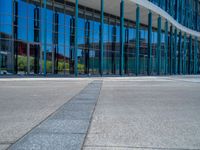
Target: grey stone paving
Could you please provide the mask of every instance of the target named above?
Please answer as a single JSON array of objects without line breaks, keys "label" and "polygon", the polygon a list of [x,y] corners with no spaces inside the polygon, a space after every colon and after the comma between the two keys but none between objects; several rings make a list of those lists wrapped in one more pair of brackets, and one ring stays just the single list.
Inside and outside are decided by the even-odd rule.
[{"label": "grey stone paving", "polygon": [[[10,150],[76,150],[81,149],[89,126],[91,117],[93,112],[100,93],[101,86],[102,82],[100,81],[94,81],[87,85],[79,94],[74,97],[68,102],[65,104],[52,115],[48,118],[17,142],[8,149]],[[84,114],[82,117],[82,112]]]},{"label": "grey stone paving", "polygon": [[0,144],[0,150],[4,150],[8,148],[9,146],[9,144]]},{"label": "grey stone paving", "polygon": [[174,77],[148,77],[126,78],[120,78],[116,79],[112,78],[105,78],[102,88],[100,96],[87,137],[84,147],[85,150],[115,150],[138,149],[171,149],[184,150],[194,149],[199,150],[200,148],[200,76],[178,76]]},{"label": "grey stone paving", "polygon": [[82,90],[86,86],[92,81],[87,79],[83,80],[71,79],[65,79],[67,80],[59,79],[60,80],[54,79],[49,80],[43,79],[0,79],[0,148],[3,149],[8,146],[4,144],[11,144],[21,137],[42,121],[57,109]]},{"label": "grey stone paving", "polygon": [[78,150],[82,148],[86,150],[161,150],[200,150],[200,76],[171,76],[167,77],[127,77],[123,78],[119,77],[68,79],[30,79],[5,79],[7,80],[0,79],[0,150],[4,150],[14,143],[9,149],[14,150],[71,150],[69,149]]}]

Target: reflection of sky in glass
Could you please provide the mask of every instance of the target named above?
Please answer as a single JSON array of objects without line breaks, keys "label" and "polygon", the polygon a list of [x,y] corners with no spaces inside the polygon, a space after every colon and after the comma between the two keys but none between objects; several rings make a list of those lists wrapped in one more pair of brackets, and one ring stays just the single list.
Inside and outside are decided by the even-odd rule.
[{"label": "reflection of sky in glass", "polygon": [[52,31],[53,25],[52,27],[53,17],[53,11],[52,11],[48,9],[47,9],[46,13],[47,11],[47,27],[46,25],[47,29],[47,42],[48,44],[52,44],[52,39],[53,41],[52,36],[53,36]]},{"label": "reflection of sky in glass", "polygon": [[[20,7],[18,14],[19,14],[18,21],[18,38],[25,41],[27,40],[27,32],[25,31],[28,31],[28,41],[30,42],[34,42],[34,10],[36,6],[32,4],[28,4],[23,1],[19,1],[18,7]],[[64,48],[62,48],[65,43],[66,47],[65,49],[66,51],[66,55],[69,55],[70,39],[70,20],[71,16],[66,15],[63,14],[58,12],[59,18],[58,39],[59,48],[61,53],[64,53]],[[92,43],[98,44],[100,40],[100,23],[96,21],[88,20],[90,23],[90,40],[89,38],[91,44]],[[47,9],[47,44],[53,44],[53,33],[52,35],[53,29],[53,18],[54,12],[51,10]],[[78,18],[78,44],[84,45],[85,43],[85,24],[86,20],[82,18]],[[108,42],[112,42],[112,28],[115,26],[106,24],[104,26],[104,41],[106,45]],[[41,19],[40,28],[41,39],[40,40],[43,44],[44,40],[44,21],[45,20]],[[120,43],[120,27],[116,25],[116,42]],[[7,22],[12,25],[12,21],[11,18],[13,17],[1,17],[1,22]],[[11,26],[4,26],[6,27],[0,29],[3,29],[5,33],[10,33],[11,35],[12,30]],[[129,33],[130,39],[135,37],[135,33],[133,29]],[[44,18],[44,9],[40,8],[41,17]],[[64,17],[66,16],[66,22],[64,22]],[[27,12],[28,10],[28,21],[27,18]],[[2,11],[6,12],[6,11],[1,9],[1,11]],[[9,6],[8,2],[6,5]],[[28,24],[28,30],[27,27],[27,22]],[[7,8],[7,12],[10,12],[8,10]],[[78,54],[81,55],[81,53]],[[2,0],[1,3],[2,5]]]},{"label": "reflection of sky in glass", "polygon": [[11,8],[12,4],[12,0],[0,0],[0,7],[1,5],[0,9],[0,13],[3,14],[12,14],[12,6]]},{"label": "reflection of sky in glass", "polygon": [[[18,38],[25,41],[34,42],[34,9],[38,6],[31,4],[29,4],[23,1],[19,0],[18,9],[19,18],[18,19]],[[84,48],[86,40],[85,37],[86,33],[85,32],[85,25],[88,20],[90,24],[89,35],[89,40],[90,44],[94,43],[99,51],[100,33],[100,22],[78,18],[78,35],[77,39],[78,44],[82,46],[78,53],[79,56],[82,55],[81,48]],[[59,17],[58,22],[59,22],[58,33],[58,48],[60,53],[64,54],[64,50],[67,56],[69,56],[70,40],[70,20],[72,17],[68,15],[64,15],[63,13],[57,12]],[[120,25],[115,25],[114,20],[112,20],[113,24],[109,24],[105,22],[104,27],[104,33],[103,38],[104,40],[105,50],[112,50],[108,44],[112,42],[114,35],[116,39],[116,43],[120,42]],[[53,27],[54,29],[53,20],[55,12],[49,9],[47,9],[47,44],[52,45],[53,43]],[[44,9],[39,7],[40,15],[41,19],[40,20],[40,38],[41,36],[40,42],[44,43]],[[12,10],[11,5],[11,0],[4,1],[0,0],[0,4],[7,7],[0,7],[0,13],[6,13],[11,14]],[[128,28],[129,35],[128,40],[133,42],[135,39],[136,32],[134,28]],[[140,38],[145,40],[147,43],[148,39],[148,34],[147,29],[143,30],[141,28],[140,33]],[[12,27],[7,25],[1,25],[1,31],[7,33],[12,34]],[[12,16],[8,17],[4,15],[5,16],[0,18],[1,23],[3,22],[7,24],[12,24]],[[155,43],[157,42],[157,32],[152,33],[152,42]],[[116,33],[117,34],[113,35],[113,28],[116,27]],[[89,50],[95,50],[92,46]],[[28,12],[28,21],[27,18],[27,10]],[[28,33],[28,39],[26,38]],[[65,44],[66,48],[63,48]],[[28,24],[28,30],[27,27],[27,22]]]},{"label": "reflection of sky in glass", "polygon": [[0,0],[0,15],[1,13],[0,20],[1,27],[0,28],[0,32],[3,32],[11,35],[12,33],[12,16],[11,18],[12,14],[12,0]]},{"label": "reflection of sky in glass", "polygon": [[31,4],[26,5],[28,6],[28,41],[33,42],[34,42],[34,10],[35,6]]},{"label": "reflection of sky in glass", "polygon": [[129,31],[129,40],[135,40],[135,36],[136,38],[135,34],[136,36],[136,30],[132,28],[130,28]]}]

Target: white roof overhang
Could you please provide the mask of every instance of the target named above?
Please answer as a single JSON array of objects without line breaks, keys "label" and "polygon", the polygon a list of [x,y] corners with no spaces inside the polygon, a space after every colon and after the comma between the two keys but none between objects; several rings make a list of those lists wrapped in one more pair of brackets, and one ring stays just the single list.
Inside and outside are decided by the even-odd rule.
[{"label": "white roof overhang", "polygon": [[[152,13],[152,21],[153,27],[157,28],[157,19],[159,15],[161,16],[162,20],[162,28],[164,31],[165,24],[165,20],[166,20],[175,27],[176,27],[178,31],[182,31],[182,32],[187,34],[188,36],[191,35],[194,37],[198,37],[200,40],[200,32],[190,29],[184,26],[179,23],[172,17],[166,12],[159,7],[152,3],[147,0],[125,0],[125,4],[124,13],[125,18],[130,20],[135,21],[136,19],[136,9],[138,4],[140,7],[140,21],[143,25],[144,24],[148,25],[148,14],[150,10]],[[104,12],[110,14],[117,16],[120,16],[120,4],[121,0],[104,0]],[[90,8],[95,9],[100,11],[101,9],[101,0],[79,0],[79,4]],[[75,2],[75,0],[74,0],[68,0],[66,1]]]}]

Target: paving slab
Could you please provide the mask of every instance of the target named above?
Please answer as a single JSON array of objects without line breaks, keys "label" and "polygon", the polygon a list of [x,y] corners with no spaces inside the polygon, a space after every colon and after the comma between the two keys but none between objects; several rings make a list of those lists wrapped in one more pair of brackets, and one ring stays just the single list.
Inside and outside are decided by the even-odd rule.
[{"label": "paving slab", "polygon": [[77,150],[81,149],[81,145],[83,142],[84,138],[84,134],[64,134],[54,133],[48,132],[50,133],[32,133],[28,135],[27,135],[25,139],[23,139],[23,142],[19,142],[17,143],[12,147],[8,149],[12,150]]},{"label": "paving slab", "polygon": [[[61,150],[76,150],[81,149],[86,135],[88,130],[92,114],[94,110],[96,103],[84,103],[84,98],[81,103],[77,103],[73,101],[81,101],[78,97],[79,94],[75,95],[70,101],[61,106],[57,111],[50,116],[40,124],[33,129],[26,135],[11,146],[9,150]],[[94,81],[87,85],[84,91],[85,91],[85,96],[88,95],[88,97],[91,95],[90,90],[93,86],[99,91],[92,95],[96,98],[95,101],[97,102],[100,93],[102,82]],[[68,117],[74,112],[79,112],[77,111],[84,112],[90,112],[85,114],[84,120],[82,114],[77,113],[73,113],[73,117]]]},{"label": "paving slab", "polygon": [[70,110],[62,110],[58,112],[54,115],[54,118],[50,118],[50,119],[57,120],[89,120],[89,119],[92,115],[92,111],[90,110],[81,111],[79,110],[80,111]]},{"label": "paving slab", "polygon": [[68,133],[72,133],[79,134],[77,133],[84,134],[87,132],[87,129],[89,125],[89,121],[87,120],[58,120],[50,119],[48,120],[47,120],[41,124],[41,125],[36,128],[38,129],[34,131],[37,133],[47,133],[45,132],[54,133],[58,133],[63,134]]},{"label": "paving slab", "polygon": [[68,79],[63,80],[33,79],[28,79],[24,78],[26,79],[21,79],[17,80],[13,79],[1,79],[0,82],[0,139],[0,143],[13,143],[24,135],[37,125],[47,117],[54,112],[61,106],[68,101],[86,87],[89,83],[93,81],[92,79],[88,80]]},{"label": "paving slab", "polygon": [[6,149],[11,145],[7,144],[0,144],[0,150],[4,150]]}]

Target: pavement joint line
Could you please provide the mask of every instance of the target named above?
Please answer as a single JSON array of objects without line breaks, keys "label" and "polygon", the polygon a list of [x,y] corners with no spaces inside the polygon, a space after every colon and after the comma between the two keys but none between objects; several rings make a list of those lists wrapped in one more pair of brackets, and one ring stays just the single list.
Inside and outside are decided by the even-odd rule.
[{"label": "pavement joint line", "polygon": [[78,93],[76,94],[70,99],[65,103],[62,105],[60,107],[50,114],[43,120],[36,125],[32,128],[25,134],[21,137],[16,140],[15,142],[11,143],[11,145],[5,150],[9,150],[14,144],[18,142],[30,133],[31,133],[31,131],[38,127],[40,125],[47,120],[57,112],[66,104],[73,100],[74,100],[74,99],[78,94],[79,96],[79,93],[83,90],[90,84],[92,83],[92,81],[90,82]]},{"label": "pavement joint line", "polygon": [[83,150],[87,137],[88,133],[90,129],[93,118],[94,113],[96,109],[97,104],[98,104],[101,92],[103,84],[103,82],[101,79],[101,85],[98,93],[98,97],[93,110],[89,123],[89,125],[87,129],[86,134],[84,138],[84,140],[81,147],[81,150]]},{"label": "pavement joint line", "polygon": [[[80,91],[80,92],[75,95],[69,100],[48,116],[42,121],[31,129],[24,135],[13,143],[14,144],[8,143],[11,144],[7,149],[7,150],[12,149],[16,147],[22,143],[23,143],[24,139],[26,142],[26,138],[35,134],[36,135],[40,133],[37,133],[37,129],[40,129],[40,125],[41,127],[43,123],[44,124],[47,121],[54,117],[56,113],[57,113],[63,109],[69,104],[69,106],[71,102],[78,100],[77,97],[80,93],[86,89],[89,90],[94,87],[92,85],[93,83],[95,87],[98,86],[100,87],[95,89],[100,91],[99,92],[95,94],[99,95],[94,99],[96,99],[96,103],[95,103],[96,105],[99,96],[102,85],[102,80],[94,80],[90,82]],[[83,135],[83,141],[87,134],[87,132],[83,133],[75,132],[77,133],[69,132],[63,132],[65,136],[66,135]],[[45,132],[41,132],[42,135],[48,134],[48,132],[44,133]],[[81,147],[82,143],[80,139],[79,141],[81,145],[80,145]],[[56,135],[54,131],[52,135]],[[94,111],[94,107],[93,106],[92,111]],[[90,125],[90,121],[87,127],[87,129],[89,125]],[[90,119],[92,116],[91,114]],[[80,118],[79,120],[81,120]]]},{"label": "pavement joint line", "polygon": [[116,146],[118,145],[114,146],[107,146],[93,145],[86,145],[82,148],[122,148],[137,149],[149,149],[156,150],[154,149],[159,150],[198,150],[200,149],[185,148],[166,148],[152,147],[141,147],[127,146]]}]

